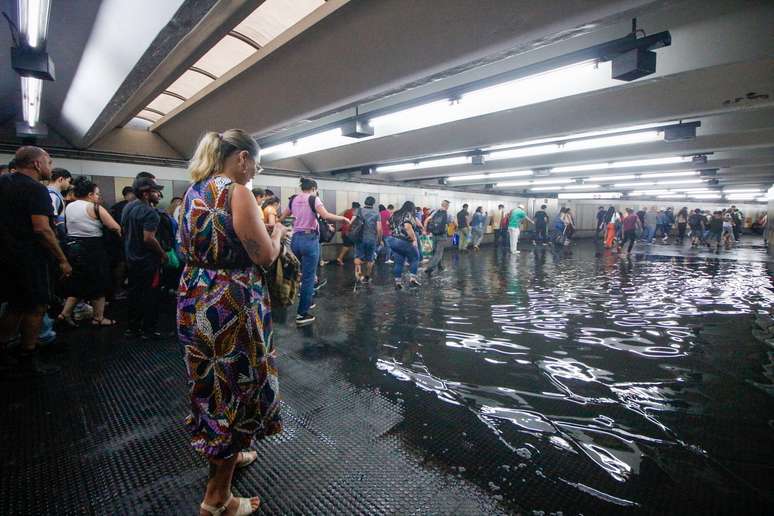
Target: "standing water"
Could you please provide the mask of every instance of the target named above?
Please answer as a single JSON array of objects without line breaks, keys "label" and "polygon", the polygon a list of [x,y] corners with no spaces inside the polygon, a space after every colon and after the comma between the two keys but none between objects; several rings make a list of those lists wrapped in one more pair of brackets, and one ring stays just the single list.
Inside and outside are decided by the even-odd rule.
[{"label": "standing water", "polygon": [[657,246],[648,253],[625,259],[585,242],[571,249],[526,248],[517,256],[493,249],[453,256],[446,272],[425,280],[422,288],[393,291],[385,267],[375,285],[352,293],[349,271],[330,272],[331,286],[325,297],[336,299],[336,308],[319,317],[314,338],[344,353],[351,381],[378,389],[402,405],[405,420],[392,430],[429,463],[483,487],[507,511],[609,513],[748,512],[770,507],[774,466],[774,401],[771,395],[772,347],[766,343],[765,318],[774,306],[771,267],[762,249],[749,247],[714,256]]}]

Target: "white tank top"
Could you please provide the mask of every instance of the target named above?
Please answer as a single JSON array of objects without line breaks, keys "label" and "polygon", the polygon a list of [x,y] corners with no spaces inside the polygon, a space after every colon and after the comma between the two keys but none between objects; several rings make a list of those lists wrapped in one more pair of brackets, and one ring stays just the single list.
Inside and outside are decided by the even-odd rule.
[{"label": "white tank top", "polygon": [[77,200],[67,205],[65,212],[66,227],[68,236],[84,238],[95,237],[99,237],[103,235],[103,229],[101,223],[88,215],[86,209],[93,203],[81,200]]}]

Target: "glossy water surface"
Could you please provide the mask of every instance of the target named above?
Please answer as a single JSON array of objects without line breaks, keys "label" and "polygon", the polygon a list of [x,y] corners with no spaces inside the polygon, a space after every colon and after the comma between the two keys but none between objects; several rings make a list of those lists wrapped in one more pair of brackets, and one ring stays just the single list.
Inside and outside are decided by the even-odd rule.
[{"label": "glossy water surface", "polygon": [[353,291],[350,268],[326,267],[330,285],[320,297],[319,323],[304,331],[310,345],[327,345],[347,356],[347,373],[355,383],[378,388],[403,406],[407,420],[397,428],[408,444],[431,463],[483,486],[509,511],[518,510],[573,513],[666,512],[746,512],[766,506],[774,475],[774,404],[770,393],[771,347],[753,337],[754,319],[774,308],[771,267],[762,251],[751,246],[714,257],[702,253],[686,256],[674,247],[658,246],[627,261],[588,242],[565,249],[527,247],[517,257],[490,248],[446,258],[447,271],[428,280],[419,289],[396,292],[383,265],[373,286]]}]

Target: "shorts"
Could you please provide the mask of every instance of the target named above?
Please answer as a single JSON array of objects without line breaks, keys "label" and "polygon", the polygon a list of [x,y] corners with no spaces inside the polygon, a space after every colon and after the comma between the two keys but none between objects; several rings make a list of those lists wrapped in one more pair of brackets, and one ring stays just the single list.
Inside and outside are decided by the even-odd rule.
[{"label": "shorts", "polygon": [[345,247],[353,247],[355,244],[348,236],[342,233],[342,242]]},{"label": "shorts", "polygon": [[0,300],[8,302],[9,311],[22,313],[29,312],[40,306],[46,306],[51,303],[53,296],[52,266],[46,257],[39,255],[45,251],[40,251],[20,260],[14,260],[9,263],[4,263],[3,267],[7,275],[3,282]]},{"label": "shorts", "polygon": [[710,231],[707,240],[712,241],[720,242],[722,237],[722,233]]},{"label": "shorts", "polygon": [[376,249],[376,241],[370,242],[361,241],[355,244],[355,258],[367,262],[373,262],[374,260]]}]

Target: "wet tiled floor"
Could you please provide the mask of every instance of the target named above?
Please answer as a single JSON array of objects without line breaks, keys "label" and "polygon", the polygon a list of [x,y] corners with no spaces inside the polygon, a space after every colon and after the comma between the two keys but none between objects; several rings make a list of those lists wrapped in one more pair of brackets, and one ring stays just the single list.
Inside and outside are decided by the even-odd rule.
[{"label": "wet tiled floor", "polygon": [[[755,323],[774,306],[771,264],[759,241],[746,238],[738,248],[719,255],[662,245],[639,246],[629,260],[584,241],[566,248],[524,246],[517,256],[487,246],[478,253],[450,254],[446,270],[417,289],[393,290],[387,266],[379,265],[374,285],[354,290],[351,267],[326,266],[328,284],[317,299],[317,323],[300,329],[282,321],[275,325],[286,432],[259,444],[259,461],[237,477],[235,489],[239,494],[260,494],[267,514],[471,514],[557,512],[565,514],[678,513],[762,513],[770,508],[774,474],[774,402],[771,397],[772,351],[766,330]],[[124,340],[118,328],[99,332],[85,329],[63,335],[69,346],[62,352],[46,354],[47,360],[63,365],[63,374],[35,381],[0,379],[2,469],[0,511],[4,514],[194,514],[206,476],[205,463],[189,449],[182,423],[187,403],[182,353],[174,341],[151,343]],[[174,310],[170,302],[162,315],[171,330]]]}]

